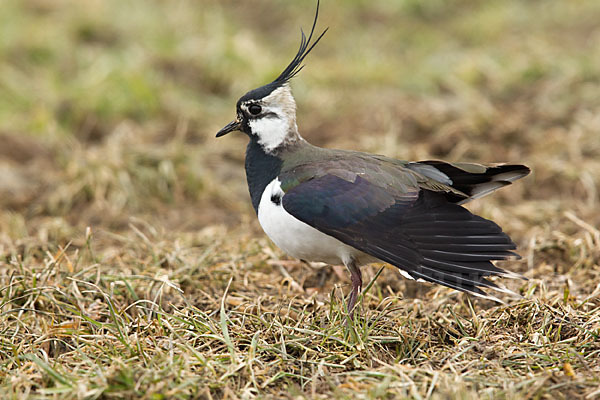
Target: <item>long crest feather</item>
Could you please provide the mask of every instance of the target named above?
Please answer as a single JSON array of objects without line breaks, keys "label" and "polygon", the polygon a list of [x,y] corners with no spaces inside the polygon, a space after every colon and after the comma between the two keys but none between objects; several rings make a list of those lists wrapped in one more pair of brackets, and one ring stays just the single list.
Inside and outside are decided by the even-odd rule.
[{"label": "long crest feather", "polygon": [[320,34],[312,44],[311,43],[317,22],[318,18],[320,1],[317,0],[317,7],[312,27],[307,40],[304,30],[301,29],[301,43],[298,51],[295,57],[283,71],[273,82],[274,84],[281,85],[285,84],[300,72],[304,66],[302,63],[306,56],[307,56],[328,30],[328,27]]}]

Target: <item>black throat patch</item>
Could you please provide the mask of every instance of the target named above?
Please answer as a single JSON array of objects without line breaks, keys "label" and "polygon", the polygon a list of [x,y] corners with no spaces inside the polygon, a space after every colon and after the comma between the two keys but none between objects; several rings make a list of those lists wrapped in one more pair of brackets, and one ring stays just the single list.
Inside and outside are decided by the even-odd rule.
[{"label": "black throat patch", "polygon": [[283,161],[275,155],[267,154],[260,145],[255,137],[251,136],[247,147],[246,154],[245,165],[247,181],[252,202],[253,207],[257,213],[262,194],[268,184],[278,176],[282,166]]}]

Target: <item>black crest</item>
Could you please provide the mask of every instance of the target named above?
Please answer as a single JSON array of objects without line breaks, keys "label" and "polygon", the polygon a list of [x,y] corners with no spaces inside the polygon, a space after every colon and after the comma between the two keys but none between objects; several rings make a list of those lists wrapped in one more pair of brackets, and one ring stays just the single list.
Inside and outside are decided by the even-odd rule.
[{"label": "black crest", "polygon": [[301,71],[303,67],[302,63],[305,58],[325,34],[328,28],[326,29],[313,41],[313,37],[318,17],[320,1],[318,0],[317,3],[317,7],[312,27],[308,39],[301,28],[301,43],[298,51],[296,55],[290,63],[274,81],[268,84],[248,92],[238,100],[238,108],[241,103],[250,100],[260,99],[268,95],[274,90],[285,84]]},{"label": "black crest", "polygon": [[301,71],[304,66],[301,64],[305,58],[307,56],[328,30],[328,27],[319,35],[315,41],[311,43],[318,18],[320,1],[318,0],[317,3],[317,7],[312,27],[307,40],[304,30],[301,29],[301,43],[298,52],[294,58],[284,70],[272,83],[280,86],[286,83]]}]

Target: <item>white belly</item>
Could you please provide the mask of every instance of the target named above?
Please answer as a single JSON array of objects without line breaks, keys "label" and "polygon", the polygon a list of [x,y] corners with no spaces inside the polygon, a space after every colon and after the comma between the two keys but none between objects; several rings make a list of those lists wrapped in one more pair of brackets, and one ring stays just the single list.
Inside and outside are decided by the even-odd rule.
[{"label": "white belly", "polygon": [[267,186],[262,195],[258,210],[258,219],[264,231],[277,246],[293,257],[309,261],[318,261],[333,264],[347,263],[352,259],[367,259],[366,254],[347,245],[336,239],[321,232],[301,221],[285,211],[280,200],[279,205],[271,201],[272,196],[283,196],[279,181],[276,179]]}]

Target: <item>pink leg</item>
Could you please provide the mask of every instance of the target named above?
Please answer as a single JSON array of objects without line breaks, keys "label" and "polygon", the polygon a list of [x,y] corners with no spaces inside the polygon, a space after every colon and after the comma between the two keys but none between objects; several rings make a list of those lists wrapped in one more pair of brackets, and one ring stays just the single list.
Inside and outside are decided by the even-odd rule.
[{"label": "pink leg", "polygon": [[360,269],[356,264],[353,259],[347,266],[347,267],[351,274],[352,290],[349,297],[348,306],[348,312],[350,319],[353,319],[354,313],[354,309],[357,300],[362,288],[362,275]]}]

